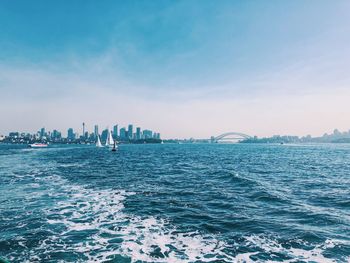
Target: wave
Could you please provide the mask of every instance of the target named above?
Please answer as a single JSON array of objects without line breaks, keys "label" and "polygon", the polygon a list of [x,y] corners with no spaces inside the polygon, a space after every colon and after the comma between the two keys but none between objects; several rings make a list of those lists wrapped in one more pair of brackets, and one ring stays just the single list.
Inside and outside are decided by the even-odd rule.
[{"label": "wave", "polygon": [[55,208],[47,210],[47,223],[51,225],[50,229],[57,229],[55,234],[42,242],[41,249],[48,255],[58,248],[51,247],[53,243],[63,244],[64,250],[74,253],[82,253],[81,261],[101,262],[110,260],[121,255],[132,260],[132,262],[140,261],[149,262],[209,262],[217,260],[224,262],[232,262],[234,258],[225,252],[226,244],[213,236],[201,234],[197,232],[190,232],[182,233],[164,219],[148,216],[142,217],[128,214],[123,211],[125,199],[129,196],[135,194],[121,190],[108,189],[104,190],[96,190],[75,186],[64,190],[61,194],[65,196],[64,200],[58,202]]},{"label": "wave", "polygon": [[[124,205],[128,198],[136,193],[115,189],[96,189],[74,185],[57,175],[48,177],[39,176],[37,182],[44,183],[51,186],[47,188],[47,195],[52,197],[55,205],[45,208],[45,224],[40,227],[46,234],[35,248],[28,247],[26,254],[21,255],[21,262],[106,262],[112,260],[118,261],[147,262],[277,262],[298,262],[303,261],[326,262],[336,262],[336,260],[323,256],[327,250],[343,245],[341,241],[328,239],[322,244],[313,245],[301,240],[293,240],[294,244],[280,241],[277,237],[258,235],[244,235],[231,241],[221,239],[219,235],[213,235],[197,232],[185,232],[174,226],[165,218],[158,218],[151,216],[138,216],[125,212]],[[16,261],[19,255],[11,254],[8,259]],[[23,247],[27,244],[24,239],[18,239],[19,244]],[[342,262],[350,259],[342,258]]]},{"label": "wave", "polygon": [[[8,258],[14,261],[18,260],[19,255],[22,262],[34,262],[38,261],[53,262],[102,262],[122,257],[126,259],[131,259],[133,263],[137,261],[154,262],[192,262],[196,261],[207,262],[218,260],[225,262],[231,262],[234,258],[225,252],[226,244],[213,236],[201,234],[197,232],[190,232],[182,233],[165,219],[148,216],[141,217],[130,214],[124,212],[124,202],[127,197],[136,193],[112,189],[97,190],[75,185],[57,175],[43,177],[37,177],[37,182],[51,185],[46,189],[47,193],[55,202],[54,206],[45,207],[46,223],[40,227],[46,233],[45,237],[40,238],[39,245],[35,247],[28,247],[26,252],[21,255],[11,253]],[[21,244],[25,245],[26,241],[20,240]]]}]

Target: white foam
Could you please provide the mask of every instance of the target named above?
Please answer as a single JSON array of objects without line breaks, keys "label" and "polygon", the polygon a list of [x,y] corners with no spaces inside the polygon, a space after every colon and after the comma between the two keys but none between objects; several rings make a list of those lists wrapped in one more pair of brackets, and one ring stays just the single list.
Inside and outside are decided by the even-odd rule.
[{"label": "white foam", "polygon": [[[178,233],[177,229],[165,220],[152,217],[142,217],[126,214],[123,210],[124,207],[123,202],[127,196],[134,194],[118,190],[90,190],[82,187],[62,185],[63,190],[60,195],[65,195],[65,200],[58,202],[56,207],[47,211],[48,221],[49,224],[61,225],[65,228],[61,233],[56,233],[63,239],[74,231],[78,231],[95,230],[97,233],[86,236],[86,240],[82,240],[74,244],[69,244],[66,249],[74,252],[83,253],[88,257],[89,261],[97,261],[102,262],[112,255],[122,255],[131,258],[133,262],[139,261],[152,262],[191,262],[196,261],[209,262],[220,256],[228,262],[232,261],[233,258],[224,252],[226,246],[224,242],[218,240],[212,236],[204,236],[194,232],[188,233]],[[48,240],[42,243],[42,248],[50,249]],[[120,244],[113,243],[114,238],[120,238]],[[154,257],[155,248],[158,252],[161,257]],[[106,245],[114,245],[113,249],[106,249]],[[207,258],[210,254],[213,257]],[[103,236],[108,233],[107,237]]]},{"label": "white foam", "polygon": [[240,263],[253,262],[253,261],[250,256],[258,254],[258,252],[248,252],[239,254],[234,258],[234,262]]},{"label": "white foam", "polygon": [[[198,233],[193,232],[189,233],[176,233],[176,229],[169,227],[165,221],[152,218],[141,219],[136,217],[132,221],[127,227],[122,230],[124,236],[124,240],[121,246],[120,251],[122,254],[130,256],[135,261],[139,260],[149,262],[157,261],[158,262],[191,262],[199,260],[203,262],[208,262],[218,258],[216,257],[220,255],[227,260],[232,260],[232,257],[224,253],[225,243],[216,239],[211,236],[203,236]],[[151,256],[156,246],[160,253],[167,256],[165,258],[155,258]],[[211,254],[212,258],[205,258]]]},{"label": "white foam", "polygon": [[[182,232],[165,219],[148,216],[143,217],[129,214],[124,211],[124,200],[134,194],[121,190],[110,189],[102,190],[95,190],[73,185],[58,176],[53,176],[42,180],[49,180],[52,188],[50,193],[57,199],[56,205],[46,211],[48,224],[55,225],[53,235],[42,241],[39,249],[41,253],[48,254],[59,251],[72,252],[84,255],[88,258],[80,262],[104,262],[116,255],[120,255],[131,258],[132,262],[142,261],[147,262],[212,262],[216,260],[222,262],[254,262],[252,256],[258,257],[260,253],[272,254],[277,253],[293,258],[284,262],[312,261],[317,262],[335,262],[337,261],[324,257],[323,252],[334,247],[338,244],[336,240],[327,240],[324,244],[316,246],[309,250],[291,247],[287,248],[282,246],[275,237],[250,236],[242,237],[244,241],[234,245],[238,247],[244,247],[249,248],[249,252],[238,253],[231,247],[216,236],[193,232]],[[29,258],[33,261],[38,254],[33,253]],[[71,240],[73,235],[78,235],[77,239]],[[280,262],[271,260],[265,262]]]},{"label": "white foam", "polygon": [[[259,236],[250,236],[245,238],[247,242],[246,245],[250,247],[256,247],[263,250],[264,252],[269,254],[274,253],[280,253],[292,258],[293,259],[283,261],[288,263],[304,261],[311,262],[320,262],[329,263],[338,262],[334,259],[327,258],[323,254],[324,250],[328,248],[332,248],[343,242],[339,240],[326,240],[324,244],[314,246],[312,249],[306,250],[308,249],[294,248],[293,247],[287,248],[283,247],[276,239]],[[281,262],[281,261],[267,260],[266,262],[272,263],[273,262]],[[301,245],[305,245],[306,242],[299,240]],[[350,257],[344,260],[350,260]]]}]

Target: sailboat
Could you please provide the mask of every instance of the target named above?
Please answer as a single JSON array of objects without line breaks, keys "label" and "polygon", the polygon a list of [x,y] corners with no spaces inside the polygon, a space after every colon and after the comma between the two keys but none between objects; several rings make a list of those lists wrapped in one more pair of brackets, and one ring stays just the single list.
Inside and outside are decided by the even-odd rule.
[{"label": "sailboat", "polygon": [[116,141],[115,140],[113,146],[112,151],[115,152],[117,147],[116,145]]},{"label": "sailboat", "polygon": [[101,143],[99,135],[97,135],[96,147],[103,147]]},{"label": "sailboat", "polygon": [[114,145],[114,141],[112,136],[111,131],[109,131],[108,136],[106,140],[105,146],[108,147],[112,147]]}]

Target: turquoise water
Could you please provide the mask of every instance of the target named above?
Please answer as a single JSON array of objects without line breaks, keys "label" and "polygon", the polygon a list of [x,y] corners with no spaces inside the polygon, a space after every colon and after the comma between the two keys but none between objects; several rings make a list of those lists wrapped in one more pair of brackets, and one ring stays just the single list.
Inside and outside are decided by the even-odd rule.
[{"label": "turquoise water", "polygon": [[350,145],[244,145],[240,144],[226,145],[214,144],[164,145],[121,145],[116,153],[91,146],[60,146],[43,149],[31,149],[20,146],[0,145],[0,256],[12,262],[265,262],[348,262],[350,258]]}]

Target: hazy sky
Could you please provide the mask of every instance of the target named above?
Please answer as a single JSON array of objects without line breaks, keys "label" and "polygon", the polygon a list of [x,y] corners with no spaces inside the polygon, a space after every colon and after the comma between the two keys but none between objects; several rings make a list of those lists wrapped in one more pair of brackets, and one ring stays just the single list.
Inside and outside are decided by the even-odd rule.
[{"label": "hazy sky", "polygon": [[65,134],[68,127],[80,130],[83,120],[91,131],[94,124],[99,124],[102,129],[117,123],[123,126],[132,123],[137,126],[159,131],[165,138],[175,138],[193,137],[204,138],[230,131],[242,132],[250,135],[267,136],[275,134],[311,135],[321,135],[334,129],[350,130],[350,1],[232,1],[201,0],[169,1],[161,0],[147,1],[76,1],[31,1],[1,0],[0,5],[0,134],[6,134],[10,131],[36,131],[42,127],[50,130],[57,128]]}]

